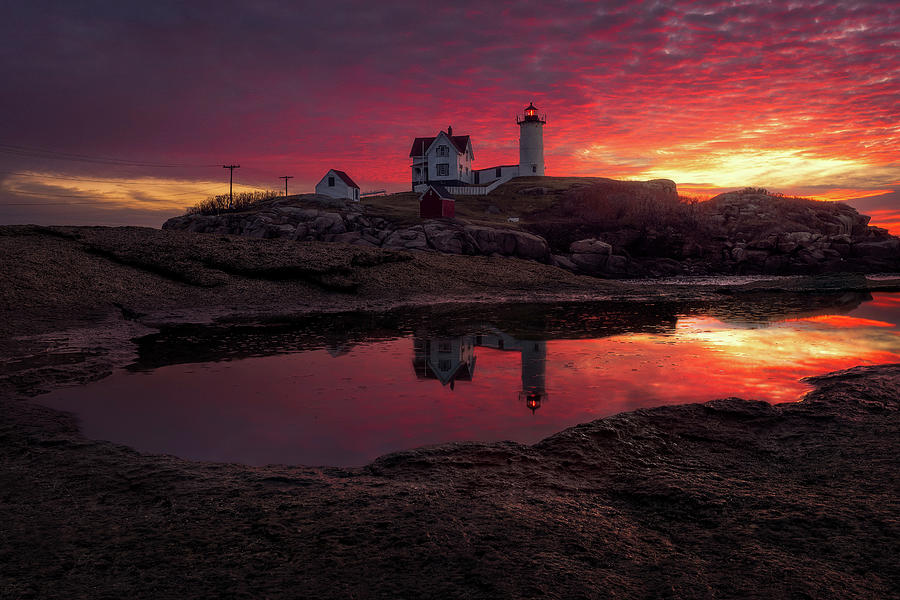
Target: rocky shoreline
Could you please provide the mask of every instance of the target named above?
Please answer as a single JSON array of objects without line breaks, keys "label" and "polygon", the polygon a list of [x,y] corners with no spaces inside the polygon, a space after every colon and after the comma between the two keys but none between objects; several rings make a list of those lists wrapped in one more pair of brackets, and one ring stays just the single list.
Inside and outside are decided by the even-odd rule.
[{"label": "rocky shoreline", "polygon": [[190,462],[167,456],[142,455],[123,446],[83,439],[72,417],[6,395],[0,401],[0,598],[127,597],[131,598],[258,597],[386,598],[407,597],[488,598],[698,598],[888,598],[898,594],[898,476],[893,454],[900,424],[900,365],[859,368],[813,379],[816,388],[802,403],[777,405],[733,399],[627,413],[570,428],[535,445],[458,443],[386,455],[363,469],[262,467]]},{"label": "rocky shoreline", "polygon": [[0,299],[0,598],[148,597],[499,598],[744,598],[748,597],[885,598],[900,594],[898,535],[900,483],[894,458],[900,425],[900,365],[864,367],[812,379],[815,389],[800,403],[777,405],[734,399],[625,413],[567,429],[531,447],[513,443],[451,444],[390,454],[361,469],[213,464],[142,454],[115,444],[83,438],[73,417],[33,404],[29,396],[101,377],[134,359],[136,337],[181,323],[229,325],[281,322],[293,315],[449,302],[616,300],[740,302],[763,291],[800,295],[827,290],[835,294],[900,289],[900,280],[871,280],[858,276],[667,282],[612,282],[576,275],[534,261],[366,248],[355,246],[139,229],[0,227],[4,283]]},{"label": "rocky shoreline", "polygon": [[[724,274],[807,274],[848,272],[871,273],[900,271],[900,238],[890,235],[886,230],[868,225],[869,217],[844,204],[771,196],[762,190],[726,193],[691,208],[687,220],[674,225],[635,226],[632,222],[616,226],[614,221],[590,223],[590,217],[578,218],[579,204],[570,198],[570,208],[556,208],[518,225],[489,225],[461,219],[429,219],[393,218],[380,214],[376,206],[311,196],[274,200],[248,211],[213,215],[191,214],[167,220],[162,229],[202,233],[243,235],[256,238],[347,243],[360,247],[441,252],[446,254],[513,257],[553,265],[575,273],[610,278]],[[611,182],[620,185],[630,184],[627,193],[633,195],[642,190],[663,205],[679,202],[674,184],[663,186],[656,182]],[[531,194],[544,188],[524,188],[520,193]],[[579,233],[590,237],[568,240]]]}]

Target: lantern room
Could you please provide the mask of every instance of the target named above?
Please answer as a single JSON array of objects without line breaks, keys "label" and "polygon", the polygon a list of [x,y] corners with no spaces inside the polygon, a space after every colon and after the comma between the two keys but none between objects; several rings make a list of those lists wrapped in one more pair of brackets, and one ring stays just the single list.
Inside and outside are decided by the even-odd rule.
[{"label": "lantern room", "polygon": [[517,117],[517,123],[529,122],[546,123],[546,117],[539,115],[538,109],[534,106],[532,101],[525,109],[523,117]]}]

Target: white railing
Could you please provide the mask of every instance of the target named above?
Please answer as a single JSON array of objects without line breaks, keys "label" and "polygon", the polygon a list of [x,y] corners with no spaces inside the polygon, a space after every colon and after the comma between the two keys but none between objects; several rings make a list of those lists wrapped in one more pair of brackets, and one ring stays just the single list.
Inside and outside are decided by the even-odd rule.
[{"label": "white railing", "polygon": [[[485,186],[443,186],[452,195],[470,196],[487,195],[502,184],[508,182],[516,176],[507,175],[496,180]],[[426,190],[429,185],[425,183],[417,183],[414,187],[414,192],[422,192]],[[438,184],[441,182],[433,182]]]}]

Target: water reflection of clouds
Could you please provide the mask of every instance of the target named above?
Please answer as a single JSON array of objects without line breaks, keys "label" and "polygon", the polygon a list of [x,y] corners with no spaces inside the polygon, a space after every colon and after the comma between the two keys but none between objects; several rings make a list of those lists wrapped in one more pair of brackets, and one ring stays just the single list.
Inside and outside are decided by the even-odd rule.
[{"label": "water reflection of clouds", "polygon": [[198,328],[161,332],[142,340],[136,372],[117,373],[105,380],[45,396],[43,402],[78,414],[87,436],[130,444],[142,450],[202,459],[313,464],[361,464],[385,452],[441,442],[468,440],[514,440],[531,444],[568,426],[636,408],[705,401],[730,396],[778,402],[799,400],[808,388],[799,379],[857,365],[900,362],[900,295],[876,295],[874,299],[837,297],[763,298],[756,305],[743,301],[703,307],[616,305],[514,307],[509,313],[414,314],[414,326],[403,330],[405,321],[382,323],[368,317],[284,327]]}]

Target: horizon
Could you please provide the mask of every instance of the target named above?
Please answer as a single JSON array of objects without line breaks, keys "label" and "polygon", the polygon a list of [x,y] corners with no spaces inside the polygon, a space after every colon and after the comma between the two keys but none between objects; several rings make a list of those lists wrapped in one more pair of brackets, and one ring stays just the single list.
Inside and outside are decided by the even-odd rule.
[{"label": "horizon", "polygon": [[0,28],[0,70],[7,84],[0,93],[0,106],[11,118],[0,138],[0,223],[156,225],[208,196],[228,192],[228,174],[221,165],[235,163],[235,191],[282,188],[281,176],[291,175],[289,193],[308,193],[330,167],[346,171],[365,191],[410,189],[408,147],[414,136],[432,136],[452,125],[456,134],[472,136],[476,169],[517,161],[516,117],[530,101],[550,117],[545,130],[546,175],[641,180],[664,178],[675,181],[681,194],[707,196],[748,186],[823,200],[842,200],[872,217],[871,223],[900,234],[900,133],[895,99],[900,95],[899,8],[873,1],[844,5],[693,2],[570,5],[558,7],[513,3],[488,8],[465,2],[442,8],[336,2],[327,9],[276,2],[258,6],[163,2],[151,6],[98,0],[77,6],[50,1],[15,7]]}]

